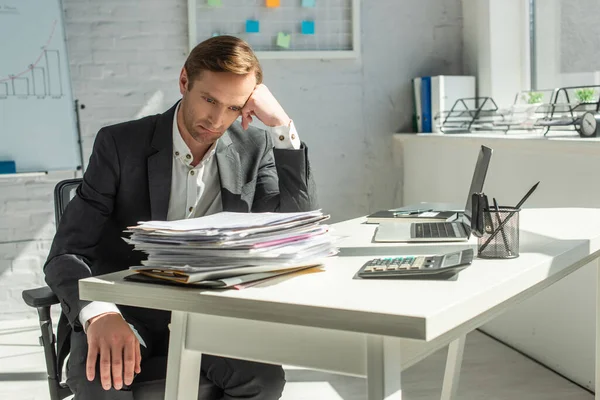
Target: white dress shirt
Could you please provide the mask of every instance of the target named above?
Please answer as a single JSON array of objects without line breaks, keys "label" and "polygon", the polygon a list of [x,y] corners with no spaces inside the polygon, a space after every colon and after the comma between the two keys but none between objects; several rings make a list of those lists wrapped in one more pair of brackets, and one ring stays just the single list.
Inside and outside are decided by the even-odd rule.
[{"label": "white dress shirt", "polygon": [[[176,108],[172,131],[173,151],[172,178],[167,220],[174,220],[192,218],[216,213],[222,211],[220,178],[215,154],[217,142],[213,143],[196,167],[190,165],[193,159],[192,153],[183,139],[177,124],[177,117],[180,102]],[[267,127],[267,131],[271,134],[275,149],[300,149],[300,140],[292,120],[288,126]],[[94,301],[85,306],[80,312],[79,319],[86,332],[89,319],[101,314],[109,312],[120,313],[118,307],[113,303]],[[143,341],[131,324],[130,325],[142,345]]]},{"label": "white dress shirt", "polygon": [[[203,216],[212,214],[222,211],[220,178],[218,171],[218,166],[215,154],[217,142],[213,143],[197,166],[192,166],[193,155],[183,139],[177,125],[177,118],[175,117],[173,123],[173,156],[171,189],[167,217],[169,221]],[[176,111],[177,116],[179,105]]]}]

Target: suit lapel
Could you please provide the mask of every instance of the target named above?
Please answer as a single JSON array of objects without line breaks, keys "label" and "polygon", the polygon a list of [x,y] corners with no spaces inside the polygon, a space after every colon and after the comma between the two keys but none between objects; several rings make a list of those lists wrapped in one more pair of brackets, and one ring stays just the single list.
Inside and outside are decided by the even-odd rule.
[{"label": "suit lapel", "polygon": [[155,152],[149,156],[147,161],[149,190],[151,211],[151,216],[153,220],[166,220],[168,211],[170,193],[171,189],[172,172],[173,146],[172,136],[173,132],[173,121],[177,104],[160,116],[157,122],[151,145]]},{"label": "suit lapel", "polygon": [[217,146],[216,155],[221,185],[221,192],[223,211],[249,212],[251,203],[248,199],[242,197],[242,176],[243,178],[240,157],[233,144],[228,131],[218,140]]}]

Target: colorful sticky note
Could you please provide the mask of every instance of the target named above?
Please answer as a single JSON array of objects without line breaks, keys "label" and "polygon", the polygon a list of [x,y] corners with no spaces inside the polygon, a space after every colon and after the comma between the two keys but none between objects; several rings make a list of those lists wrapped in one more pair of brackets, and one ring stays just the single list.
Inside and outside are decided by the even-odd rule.
[{"label": "colorful sticky note", "polygon": [[314,21],[302,21],[301,26],[301,33],[307,35],[311,35],[315,34],[315,25]]},{"label": "colorful sticky note", "polygon": [[258,20],[247,20],[246,23],[246,32],[249,33],[258,33],[260,30],[260,24]]},{"label": "colorful sticky note", "polygon": [[220,7],[222,4],[222,0],[207,0],[207,2],[208,6],[213,7]]},{"label": "colorful sticky note", "polygon": [[316,0],[302,0],[302,7],[307,8],[315,7],[316,4]]},{"label": "colorful sticky note", "polygon": [[270,8],[275,8],[280,7],[280,0],[266,0],[266,6]]},{"label": "colorful sticky note", "polygon": [[277,43],[276,41],[277,46],[284,48],[289,48],[291,43],[291,34],[287,34],[282,32],[279,32],[277,36]]}]

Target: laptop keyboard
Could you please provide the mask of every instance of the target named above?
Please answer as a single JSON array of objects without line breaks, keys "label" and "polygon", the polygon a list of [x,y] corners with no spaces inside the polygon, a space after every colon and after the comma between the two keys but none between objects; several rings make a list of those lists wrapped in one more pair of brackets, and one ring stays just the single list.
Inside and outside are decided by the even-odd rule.
[{"label": "laptop keyboard", "polygon": [[461,237],[465,236],[464,230],[461,224],[454,223],[448,222],[442,222],[438,223],[415,223],[416,238],[452,238]]}]

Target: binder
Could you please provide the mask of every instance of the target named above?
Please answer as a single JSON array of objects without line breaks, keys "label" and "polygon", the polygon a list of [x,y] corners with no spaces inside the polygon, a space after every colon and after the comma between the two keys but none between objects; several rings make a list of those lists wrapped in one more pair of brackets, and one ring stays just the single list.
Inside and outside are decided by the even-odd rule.
[{"label": "binder", "polygon": [[414,112],[413,117],[413,131],[419,133],[423,132],[422,127],[422,118],[421,95],[421,78],[417,77],[412,80],[413,88],[413,100],[414,104],[413,111]]},{"label": "binder", "polygon": [[427,76],[421,78],[421,97],[422,119],[422,133],[432,133],[432,124],[431,101],[431,77]]}]

